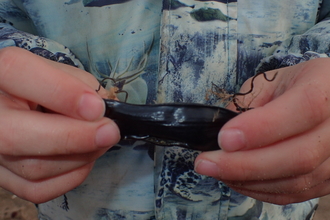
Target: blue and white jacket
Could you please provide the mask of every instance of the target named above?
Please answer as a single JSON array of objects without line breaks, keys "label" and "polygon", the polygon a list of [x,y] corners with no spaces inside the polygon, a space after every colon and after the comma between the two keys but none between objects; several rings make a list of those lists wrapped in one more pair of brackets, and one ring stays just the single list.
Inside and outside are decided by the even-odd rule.
[{"label": "blue and white jacket", "polygon": [[[215,1],[207,0],[0,0],[0,47],[15,46],[23,48],[46,58],[78,67],[90,72],[100,81],[106,77],[112,77],[128,94],[128,102],[133,103],[192,102],[213,105],[222,105],[221,101],[210,92],[214,84],[230,93],[237,91],[243,82],[258,71],[264,71],[292,65],[317,57],[327,57],[330,53],[330,21],[328,17],[330,10],[330,0],[219,0]],[[153,219],[170,220],[242,220],[273,219],[280,220],[293,219],[297,220],[310,219],[317,205],[317,199],[297,204],[280,206],[262,202],[239,194],[215,179],[195,173],[193,163],[199,152],[183,149],[178,147],[164,148],[140,142],[125,142],[118,144],[97,160],[94,168],[84,183],[78,187],[54,200],[38,205],[41,220],[87,219],[106,220],[128,219],[141,220]],[[110,88],[114,82],[109,80],[106,86]],[[123,98],[125,94],[118,94],[119,98]]]}]

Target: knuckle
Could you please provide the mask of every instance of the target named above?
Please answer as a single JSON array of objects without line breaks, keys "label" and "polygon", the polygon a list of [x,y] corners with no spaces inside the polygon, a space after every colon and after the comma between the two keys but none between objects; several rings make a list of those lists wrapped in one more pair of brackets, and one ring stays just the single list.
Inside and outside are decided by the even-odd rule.
[{"label": "knuckle", "polygon": [[50,175],[55,171],[51,170],[50,172],[49,165],[48,167],[46,163],[45,165],[45,160],[40,158],[34,158],[10,156],[2,156],[1,155],[0,160],[5,167],[13,173],[14,173],[19,176],[23,179],[29,181],[37,181],[49,176]]},{"label": "knuckle", "polygon": [[229,170],[228,168],[229,173],[228,171],[227,175],[228,179],[236,180],[238,179],[241,181],[247,181],[251,180],[252,173],[253,175],[255,171],[253,167],[251,167],[247,164],[241,161],[237,161],[239,162],[235,163],[235,166],[231,166]]},{"label": "knuckle", "polygon": [[323,121],[328,115],[329,109],[328,98],[325,92],[320,89],[320,86],[316,85],[311,85],[313,86],[309,86],[304,90],[302,99],[303,98],[304,99],[301,103],[303,104],[302,108],[307,110],[307,114],[305,118],[308,120],[313,121],[313,123],[319,123]]},{"label": "knuckle", "polygon": [[306,192],[312,188],[314,183],[312,176],[313,175],[308,174],[306,175],[302,175],[298,176],[288,179],[288,181],[289,182],[285,183],[285,191],[282,193],[285,194],[300,194]]},{"label": "knuckle", "polygon": [[295,192],[299,193],[304,192],[308,190],[313,187],[312,182],[313,184],[313,181],[311,177],[311,175],[304,175],[300,177],[298,181],[300,182],[296,185],[299,186],[295,188]]},{"label": "knuckle", "polygon": [[305,148],[303,148],[303,147],[299,149],[296,155],[296,158],[294,158],[294,161],[296,161],[297,169],[297,174],[300,175],[308,174],[312,172],[319,166],[320,162],[319,159],[320,161],[321,156],[319,151],[317,147]]},{"label": "knuckle", "polygon": [[14,47],[6,47],[8,48],[1,49],[0,52],[0,63],[2,72],[1,70],[0,72],[2,73],[6,73],[8,69],[12,66],[17,65],[17,62],[19,58],[18,53],[18,52],[22,50],[19,49]]},{"label": "knuckle", "polygon": [[319,122],[330,115],[329,90],[328,82],[330,81],[330,76],[326,70],[330,68],[330,63],[328,59],[318,58],[320,59],[315,59],[307,62],[303,64],[301,72],[304,83],[300,84],[303,88],[301,94],[301,98],[302,108],[306,108],[308,113],[307,118]]},{"label": "knuckle", "polygon": [[[95,145],[93,136],[93,132],[89,131],[90,132],[80,132],[72,130],[68,131],[64,134],[60,135],[61,139],[61,144],[60,142],[61,147],[58,152],[54,152],[54,153],[59,154],[69,155],[79,153],[91,153],[94,149]],[[84,130],[86,129],[81,129]],[[80,135],[83,134],[85,135]]]},{"label": "knuckle", "polygon": [[24,161],[21,165],[20,174],[24,179],[34,181],[38,180],[43,178],[45,170],[44,172],[42,168],[43,167],[40,161],[41,160],[32,159],[31,159]]},{"label": "knuckle", "polygon": [[23,190],[20,196],[21,197],[24,199],[36,204],[38,204],[46,202],[51,199],[55,198],[55,196],[50,196],[48,190],[43,189],[42,185],[44,184],[42,183],[29,183],[21,190]]}]

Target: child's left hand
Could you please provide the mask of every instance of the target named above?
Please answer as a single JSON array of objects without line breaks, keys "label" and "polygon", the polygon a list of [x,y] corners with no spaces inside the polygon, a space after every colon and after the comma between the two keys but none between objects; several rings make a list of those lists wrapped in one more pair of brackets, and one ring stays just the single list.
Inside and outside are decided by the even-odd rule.
[{"label": "child's left hand", "polygon": [[[212,176],[224,182],[236,191],[259,200],[277,204],[284,204],[295,203],[330,194],[330,100],[330,58],[319,58],[291,67],[271,71],[266,73],[267,79],[272,79],[276,71],[278,73],[273,82],[266,81],[262,74],[255,79],[253,92],[245,97],[239,97],[239,103],[255,108],[241,114],[227,123],[222,129],[219,135],[219,144],[223,150],[202,153],[195,161],[195,170],[199,173]],[[241,92],[249,91],[251,84],[251,78],[242,87]],[[233,104],[228,107],[234,111],[235,107]]]}]

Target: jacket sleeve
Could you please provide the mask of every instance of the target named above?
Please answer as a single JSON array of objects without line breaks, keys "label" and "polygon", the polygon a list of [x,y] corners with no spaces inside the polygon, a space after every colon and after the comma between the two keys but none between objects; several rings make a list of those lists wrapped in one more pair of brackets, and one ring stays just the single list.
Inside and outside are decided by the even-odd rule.
[{"label": "jacket sleeve", "polygon": [[310,29],[306,32],[302,34],[293,36],[293,37],[285,41],[276,49],[272,55],[261,60],[261,62],[257,68],[255,73],[258,73],[298,64],[312,59],[323,57],[330,57],[330,0],[324,0],[319,12],[319,21]]},{"label": "jacket sleeve", "polygon": [[81,63],[71,51],[66,47],[52,40],[42,37],[23,31],[19,30],[14,27],[14,23],[4,18],[0,15],[0,49],[7,47],[13,46],[22,48],[27,50],[33,53],[48,59],[58,62],[63,63],[74,66],[79,68],[84,69],[83,65]]}]

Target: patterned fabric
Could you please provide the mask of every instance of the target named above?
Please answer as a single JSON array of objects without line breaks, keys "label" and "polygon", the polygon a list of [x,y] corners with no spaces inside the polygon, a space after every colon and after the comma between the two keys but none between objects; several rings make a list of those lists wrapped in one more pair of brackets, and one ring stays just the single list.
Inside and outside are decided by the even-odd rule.
[{"label": "patterned fabric", "polygon": [[[52,60],[87,70],[100,80],[109,77],[113,79],[104,81],[105,88],[117,87],[128,94],[128,102],[141,104],[159,102],[191,102],[222,106],[226,103],[211,92],[213,84],[230,94],[238,90],[241,84],[255,73],[293,65],[319,57],[328,57],[330,53],[330,22],[327,18],[330,11],[330,0],[282,0],[220,0],[216,1],[194,0],[43,0],[0,0],[0,48],[11,46],[20,47]],[[209,220],[222,219],[239,220],[274,219],[279,220],[294,219],[298,220],[311,219],[317,204],[317,199],[301,203],[282,206],[266,203],[238,194],[221,182],[194,172],[193,161],[199,153],[177,147],[164,148],[140,142],[124,141],[114,147],[97,161],[93,170],[84,183],[75,189],[56,199],[39,205],[39,216],[41,220],[62,219],[76,219],[115,220],[120,219]],[[119,93],[119,99],[124,99],[126,93]]]}]

